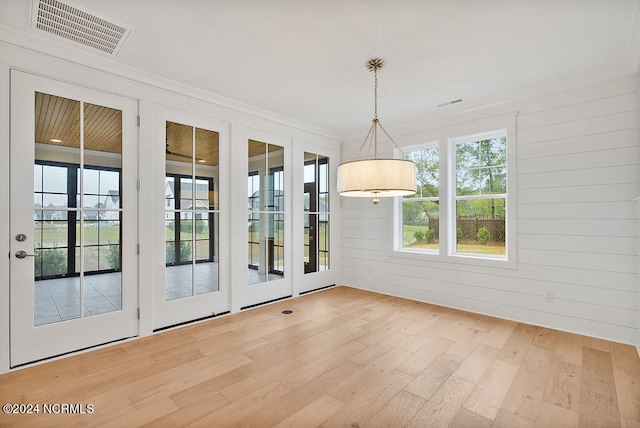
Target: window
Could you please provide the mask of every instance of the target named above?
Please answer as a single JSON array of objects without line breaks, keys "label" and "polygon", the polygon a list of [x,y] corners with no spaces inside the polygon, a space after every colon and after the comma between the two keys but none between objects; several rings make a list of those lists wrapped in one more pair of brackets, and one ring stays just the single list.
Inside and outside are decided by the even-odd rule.
[{"label": "window", "polygon": [[472,264],[474,259],[507,261],[507,250],[510,234],[508,225],[508,153],[510,145],[506,130],[449,138],[445,136],[438,142],[414,146],[405,152],[403,157],[416,163],[417,169],[417,194],[397,199],[395,238],[395,251],[405,254],[420,254],[436,256],[443,260],[466,260]]},{"label": "window", "polygon": [[84,274],[120,271],[120,240],[121,236],[120,187],[121,176],[120,169],[85,165],[83,169],[84,190],[83,197],[84,209],[74,213],[67,208],[75,209],[80,207],[80,167],[76,164],[42,161],[38,160],[34,166],[34,205],[36,209],[34,217],[35,251],[35,280],[66,276],[77,276],[80,272],[80,250],[81,222],[84,239]]},{"label": "window", "polygon": [[[179,205],[180,210],[171,210],[165,212],[166,230],[165,240],[166,252],[166,266],[191,264],[195,246],[195,262],[213,262],[214,258],[215,246],[214,228],[209,226],[214,225],[214,213],[208,212],[210,206],[209,195],[214,193],[214,179],[209,177],[196,177],[195,181],[191,177],[177,174],[167,174],[165,178],[165,189],[166,207],[171,208]],[[195,182],[195,194],[193,192]]]},{"label": "window", "polygon": [[485,255],[506,255],[506,208],[507,188],[506,137],[502,132],[494,135],[483,135],[480,139],[452,141],[455,151],[455,198],[456,252]]},{"label": "window", "polygon": [[402,198],[402,248],[418,251],[439,252],[439,204],[440,179],[439,162],[439,150],[437,146],[428,147],[405,153],[404,158],[415,162],[417,167],[417,194]]}]

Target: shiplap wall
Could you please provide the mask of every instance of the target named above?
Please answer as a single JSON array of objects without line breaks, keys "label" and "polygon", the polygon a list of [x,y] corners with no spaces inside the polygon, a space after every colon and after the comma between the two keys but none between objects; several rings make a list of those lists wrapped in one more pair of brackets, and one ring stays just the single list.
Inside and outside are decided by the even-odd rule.
[{"label": "shiplap wall", "polygon": [[[636,286],[637,274],[635,212],[634,198],[640,195],[638,171],[638,81],[636,76],[629,76],[576,89],[503,104],[499,107],[483,109],[404,124],[394,135],[393,126],[386,125],[393,135],[402,141],[404,135],[428,133],[436,125],[450,127],[455,135],[456,123],[462,126],[469,122],[507,112],[517,112],[517,265],[516,269],[485,267],[415,258],[396,257],[392,250],[393,201],[384,200],[375,208],[368,199],[341,198],[341,276],[342,284],[398,296],[636,345],[637,337],[636,313],[638,309]],[[342,161],[353,159],[361,140],[343,143]],[[545,302],[546,293],[553,293],[554,302]]]}]

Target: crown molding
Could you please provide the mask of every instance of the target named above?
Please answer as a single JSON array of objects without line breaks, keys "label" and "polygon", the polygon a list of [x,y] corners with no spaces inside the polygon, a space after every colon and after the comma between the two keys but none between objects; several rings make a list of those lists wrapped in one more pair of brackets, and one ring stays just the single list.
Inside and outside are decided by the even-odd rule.
[{"label": "crown molding", "polygon": [[[22,31],[0,24],[0,44],[4,44],[80,66],[126,79],[148,87],[152,87],[182,95],[198,100],[207,102],[215,105],[305,131],[340,142],[340,133],[304,122],[264,109],[207,91],[203,89],[189,85],[132,67],[118,62],[116,58],[98,53],[94,53],[92,49],[69,45],[66,40],[54,41],[47,37],[43,37],[30,31]],[[10,67],[16,65],[9,63]]]}]

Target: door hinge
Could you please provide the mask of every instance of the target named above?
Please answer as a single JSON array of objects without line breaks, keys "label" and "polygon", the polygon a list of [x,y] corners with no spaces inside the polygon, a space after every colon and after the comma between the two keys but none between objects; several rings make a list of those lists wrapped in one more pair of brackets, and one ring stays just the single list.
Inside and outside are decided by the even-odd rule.
[{"label": "door hinge", "polygon": [[137,117],[137,126],[140,127],[141,123],[141,119],[139,115]]},{"label": "door hinge", "polygon": [[140,308],[137,308],[137,318],[139,321],[140,317]]},{"label": "door hinge", "polygon": [[137,255],[140,255],[140,244],[137,244]]},{"label": "door hinge", "polygon": [[137,191],[140,191],[140,181],[141,180],[137,179]]}]

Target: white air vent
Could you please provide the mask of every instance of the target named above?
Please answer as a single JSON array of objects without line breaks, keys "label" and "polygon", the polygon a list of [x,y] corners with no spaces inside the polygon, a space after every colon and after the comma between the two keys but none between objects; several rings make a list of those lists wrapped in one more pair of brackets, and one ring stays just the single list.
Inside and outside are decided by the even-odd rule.
[{"label": "white air vent", "polygon": [[438,107],[443,107],[455,104],[462,102],[463,102],[463,99],[461,98],[457,98],[459,99],[452,100],[445,103],[439,104],[438,103]]},{"label": "white air vent", "polygon": [[100,17],[77,6],[55,0],[33,0],[31,27],[45,31],[115,56],[119,51],[131,32],[131,28],[116,23],[105,17]]}]

